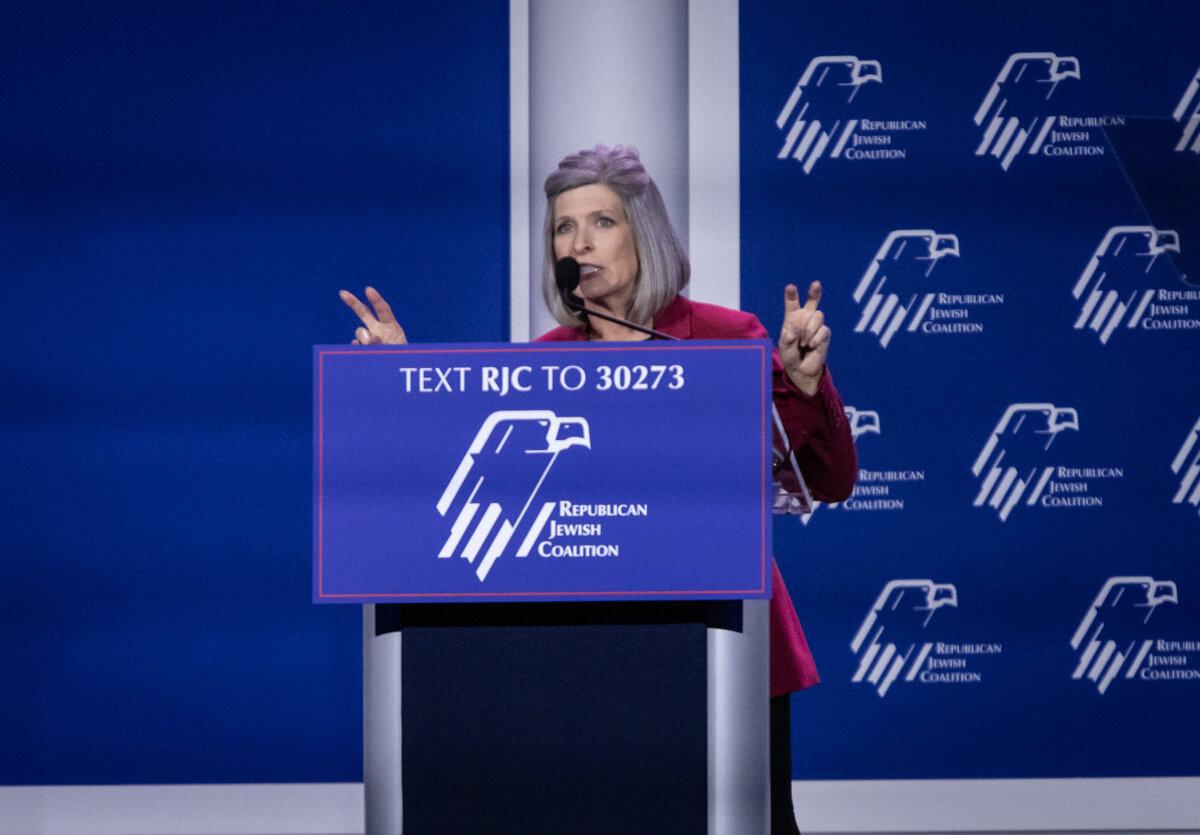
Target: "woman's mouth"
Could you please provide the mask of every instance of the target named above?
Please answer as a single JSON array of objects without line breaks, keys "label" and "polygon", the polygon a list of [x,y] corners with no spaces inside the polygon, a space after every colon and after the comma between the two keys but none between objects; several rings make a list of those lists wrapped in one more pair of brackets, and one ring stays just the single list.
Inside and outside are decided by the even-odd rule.
[{"label": "woman's mouth", "polygon": [[589,278],[599,272],[601,268],[595,265],[589,264],[580,265],[580,276],[581,280]]}]

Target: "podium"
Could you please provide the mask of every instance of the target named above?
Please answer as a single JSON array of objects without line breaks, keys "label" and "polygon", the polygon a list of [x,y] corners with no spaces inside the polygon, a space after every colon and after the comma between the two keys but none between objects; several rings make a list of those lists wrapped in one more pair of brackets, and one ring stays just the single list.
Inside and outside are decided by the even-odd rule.
[{"label": "podium", "polygon": [[314,347],[314,603],[363,603],[364,775],[367,832],[765,832],[769,830],[768,606],[771,589],[771,348],[767,340],[609,345]]},{"label": "podium", "polygon": [[364,605],[364,774],[367,832],[667,832],[763,833],[769,831],[767,600],[722,603],[471,604],[438,606]]}]

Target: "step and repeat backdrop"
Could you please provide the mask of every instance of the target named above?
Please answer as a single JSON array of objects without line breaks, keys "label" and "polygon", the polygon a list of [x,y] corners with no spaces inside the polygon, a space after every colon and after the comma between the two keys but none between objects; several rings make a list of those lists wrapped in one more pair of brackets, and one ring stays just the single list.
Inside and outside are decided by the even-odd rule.
[{"label": "step and repeat backdrop", "polygon": [[[745,3],[740,8],[742,305],[777,329],[784,283],[821,277],[834,340],[830,363],[854,422],[862,468],[854,497],[776,524],[776,551],[822,670],[823,684],[794,700],[796,778],[854,778],[1192,775],[1200,772],[1200,381],[1200,18],[1188,4]],[[11,674],[0,692],[0,784],[355,781],[361,778],[359,611],[310,605],[311,344],[350,338],[354,322],[334,293],[371,282],[386,293],[415,341],[503,341],[507,334],[508,146],[508,5],[456,3],[459,14],[379,5],[347,13],[310,2],[292,11],[124,4],[66,14],[44,5],[8,14],[17,37],[0,59],[15,83],[0,94],[15,130],[4,134],[0,239],[4,244],[3,330],[18,349],[1,365],[0,447],[7,477],[0,662]]]},{"label": "step and repeat backdrop", "polygon": [[860,458],[859,482],[852,499],[776,525],[776,551],[821,668],[823,684],[794,699],[794,776],[801,779],[1092,777],[1199,774],[1200,634],[1200,45],[1200,19],[1188,3],[1093,4],[856,3],[849,6],[754,2],[740,7],[742,305],[777,327],[783,284],[820,277],[834,340],[829,361],[854,426]]}]

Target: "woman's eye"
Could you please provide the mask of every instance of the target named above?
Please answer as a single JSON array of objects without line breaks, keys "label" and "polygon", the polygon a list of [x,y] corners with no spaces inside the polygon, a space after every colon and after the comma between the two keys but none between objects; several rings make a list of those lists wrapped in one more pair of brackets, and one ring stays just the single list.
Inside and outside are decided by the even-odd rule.
[{"label": "woman's eye", "polygon": [[565,222],[556,226],[555,229],[556,234],[563,234],[571,230],[571,225]]},{"label": "woman's eye", "polygon": [[602,216],[597,219],[597,225],[604,227],[609,227],[615,225],[615,221],[611,218]]}]

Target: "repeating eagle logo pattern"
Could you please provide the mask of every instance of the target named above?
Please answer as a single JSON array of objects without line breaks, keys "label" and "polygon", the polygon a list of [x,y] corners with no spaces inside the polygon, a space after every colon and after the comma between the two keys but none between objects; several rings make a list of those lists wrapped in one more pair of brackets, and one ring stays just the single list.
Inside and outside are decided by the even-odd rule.
[{"label": "repeating eagle logo pattern", "polygon": [[790,156],[800,162],[806,174],[811,173],[813,167],[831,143],[830,158],[839,158],[858,124],[858,119],[821,121],[821,114],[830,111],[837,113],[854,100],[861,86],[870,83],[882,83],[882,71],[879,61],[860,59],[854,56],[818,56],[810,61],[776,119],[776,127],[782,131],[791,119],[791,124],[777,158],[784,159]]},{"label": "repeating eagle logo pattern", "polygon": [[923,291],[922,285],[943,257],[960,255],[959,241],[955,234],[940,234],[930,229],[902,229],[889,232],[854,290],[853,300],[863,308],[854,331],[860,333],[868,330],[879,338],[881,346],[886,349],[896,333],[907,324],[908,332],[917,331],[937,294]]},{"label": "repeating eagle logo pattern", "polygon": [[1140,637],[1157,607],[1164,603],[1179,604],[1176,584],[1171,581],[1158,581],[1146,576],[1120,576],[1109,578],[1099,592],[1071,638],[1071,648],[1081,654],[1071,678],[1077,680],[1085,677],[1095,684],[1100,694],[1104,694],[1123,667],[1125,679],[1132,679],[1137,673],[1154,643],[1153,639]]},{"label": "repeating eagle logo pattern", "polygon": [[890,581],[885,585],[851,641],[851,649],[860,659],[852,679],[854,683],[866,682],[875,688],[881,699],[903,672],[905,681],[913,682],[933,647],[933,643],[920,640],[934,613],[944,606],[958,607],[956,586],[948,583],[936,583],[928,579],[901,579]]},{"label": "repeating eagle logo pattern", "polygon": [[1177,232],[1148,226],[1117,226],[1107,231],[1072,290],[1073,297],[1082,304],[1074,325],[1075,330],[1088,328],[1097,334],[1102,344],[1106,344],[1116,329],[1123,323],[1128,328],[1138,328],[1156,293],[1156,288],[1146,286],[1147,278],[1159,256],[1166,252],[1180,253],[1180,244]]},{"label": "repeating eagle logo pattern", "polygon": [[1200,155],[1200,68],[1196,73],[1185,90],[1172,115],[1174,120],[1182,124],[1182,130],[1180,138],[1174,150],[1178,152],[1189,151]]},{"label": "repeating eagle logo pattern", "polygon": [[979,507],[985,504],[997,511],[1002,522],[1006,520],[1013,509],[1024,496],[1027,505],[1034,505],[1043,492],[1054,470],[1054,466],[1042,466],[1040,462],[1058,434],[1066,430],[1079,431],[1079,418],[1075,408],[1060,408],[1048,403],[1016,403],[1007,408],[972,466],[973,476],[983,479],[972,506]]},{"label": "repeating eagle logo pattern", "polygon": [[[590,448],[590,427],[583,417],[560,417],[547,410],[495,411],[485,419],[436,505],[439,515],[454,520],[449,534],[438,555],[441,559],[459,555],[473,565],[483,552],[475,571],[479,581],[484,581],[497,558],[502,554],[528,514],[538,493],[560,454],[573,447]],[[518,557],[527,556],[556,504],[546,501],[540,507],[516,553]]]},{"label": "repeating eagle logo pattern", "polygon": [[1199,417],[1171,463],[1171,471],[1180,477],[1180,486],[1172,499],[1175,504],[1187,503],[1200,510],[1200,419]]},{"label": "repeating eagle logo pattern", "polygon": [[974,117],[974,123],[985,131],[975,152],[975,156],[992,155],[998,159],[1003,170],[1007,171],[1015,158],[1028,143],[1028,153],[1037,155],[1058,117],[1041,115],[1059,83],[1066,79],[1081,79],[1079,59],[1046,52],[1024,52],[1010,55],[994,81]]}]

